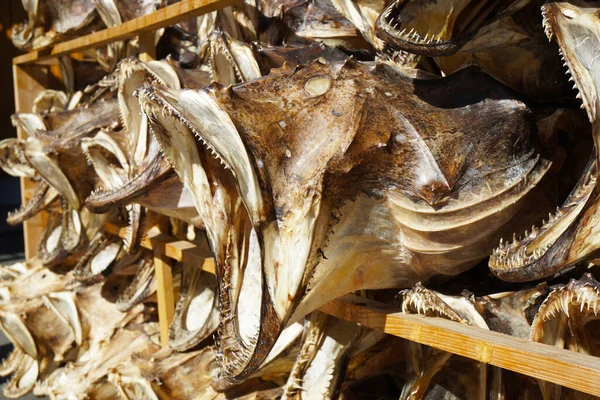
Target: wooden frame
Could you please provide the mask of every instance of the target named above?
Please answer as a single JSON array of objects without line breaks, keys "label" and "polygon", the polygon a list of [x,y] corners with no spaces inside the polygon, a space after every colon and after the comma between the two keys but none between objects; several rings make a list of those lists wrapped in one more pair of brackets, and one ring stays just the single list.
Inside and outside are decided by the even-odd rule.
[{"label": "wooden frame", "polygon": [[[328,314],[351,321],[429,346],[587,393],[600,396],[600,359],[590,356],[537,343],[441,319],[404,314],[355,296],[346,296],[321,306],[320,310]],[[118,26],[58,44],[50,48],[33,51],[13,59],[13,72],[17,113],[30,111],[36,93],[48,85],[48,67],[43,64],[56,57],[136,36],[140,37],[140,58],[145,61],[155,58],[153,31],[236,3],[240,0],[183,0],[175,4]],[[206,245],[173,239],[161,233],[148,235],[141,243],[142,247],[152,250],[154,255],[155,271],[158,285],[157,294],[162,345],[168,345],[168,327],[174,312],[174,294],[172,284],[171,265],[173,261],[202,265],[202,270],[215,274],[215,264]],[[26,258],[34,257],[45,223],[44,215],[25,221],[24,228]],[[22,179],[21,184],[23,202],[29,197],[33,188],[32,183]],[[124,238],[124,229],[113,225],[106,225],[106,232]],[[18,137],[24,137],[24,132],[18,131]]]}]

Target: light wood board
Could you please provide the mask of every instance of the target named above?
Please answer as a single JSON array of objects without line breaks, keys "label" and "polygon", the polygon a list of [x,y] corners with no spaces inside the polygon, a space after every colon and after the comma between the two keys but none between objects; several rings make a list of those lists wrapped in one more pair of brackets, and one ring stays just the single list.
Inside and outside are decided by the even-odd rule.
[{"label": "light wood board", "polygon": [[39,62],[47,59],[64,55],[74,52],[102,46],[116,41],[128,39],[145,32],[152,32],[157,30],[240,2],[240,0],[183,0],[146,15],[133,19],[122,24],[57,44],[49,48],[36,50],[20,56],[13,58],[13,64],[22,64]]},{"label": "light wood board", "polygon": [[382,306],[376,307],[363,305],[366,299],[351,295],[325,304],[320,310],[330,315],[350,321],[406,339],[492,365],[571,388],[583,392],[600,396],[600,358],[525,340],[520,338],[478,328],[443,319],[401,313],[386,309]]}]

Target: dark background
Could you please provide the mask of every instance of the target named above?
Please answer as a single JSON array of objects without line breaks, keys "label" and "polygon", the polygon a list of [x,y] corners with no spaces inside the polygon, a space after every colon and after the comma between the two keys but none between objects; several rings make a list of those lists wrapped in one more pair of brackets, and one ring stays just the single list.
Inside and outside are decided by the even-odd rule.
[{"label": "dark background", "polygon": [[[16,136],[16,130],[10,122],[10,115],[15,111],[11,59],[19,54],[10,41],[10,33],[12,24],[26,20],[26,14],[23,9],[20,0],[5,0],[1,2],[0,19],[0,140]],[[10,176],[0,170],[0,264],[9,264],[23,258],[23,251],[24,247],[22,226],[13,227],[6,224],[6,214],[18,207],[20,203],[20,187],[18,179]],[[0,359],[4,359],[12,349],[10,342],[0,332]],[[39,399],[31,394],[22,399]],[[0,389],[0,400],[4,398]],[[0,384],[7,379],[0,378]]]},{"label": "dark background", "polygon": [[[26,20],[26,14],[22,7],[20,0],[6,0],[1,3],[0,18],[0,140],[16,136],[16,131],[10,121],[10,116],[14,111],[14,97],[11,59],[19,53],[12,45],[10,38],[10,31],[14,23]],[[19,180],[8,175],[0,170],[0,264],[4,263],[10,258],[18,257],[23,251],[23,239],[21,226],[12,227],[6,224],[6,214],[19,206],[20,202],[20,191]]]}]

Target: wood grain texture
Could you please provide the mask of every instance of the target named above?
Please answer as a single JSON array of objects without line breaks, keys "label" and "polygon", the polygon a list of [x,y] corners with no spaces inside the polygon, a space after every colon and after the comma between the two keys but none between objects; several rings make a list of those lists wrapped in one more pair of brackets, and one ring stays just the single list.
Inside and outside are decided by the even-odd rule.
[{"label": "wood grain texture", "polygon": [[[31,112],[34,100],[36,95],[47,87],[49,78],[48,67],[36,65],[13,65],[13,76],[15,112]],[[40,212],[35,216],[26,220],[23,224],[25,256],[27,260],[36,256],[38,244],[43,235],[44,229],[47,222],[47,216],[45,212]],[[30,199],[37,184],[29,179],[20,178],[21,196],[21,202],[24,204]],[[26,132],[21,129],[17,129],[17,137],[24,139],[27,138]]]},{"label": "wood grain texture", "polygon": [[165,255],[164,246],[156,246],[153,250],[154,269],[157,286],[157,299],[159,322],[161,346],[168,347],[169,339],[169,326],[173,319],[175,305],[173,285],[172,268],[171,263],[174,261]]},{"label": "wood grain texture", "polygon": [[353,322],[403,338],[479,361],[594,395],[600,397],[600,358],[554,347],[503,334],[461,324],[443,319],[401,313],[386,309],[383,305],[365,304],[365,299],[351,295],[327,303],[319,309],[330,315]]},{"label": "wood grain texture", "polygon": [[183,0],[177,3],[173,4],[149,14],[133,19],[122,24],[54,45],[53,47],[38,50],[13,58],[13,64],[23,64],[32,63],[82,50],[99,47],[116,41],[128,39],[145,32],[151,32],[203,14],[235,4],[241,0]]}]

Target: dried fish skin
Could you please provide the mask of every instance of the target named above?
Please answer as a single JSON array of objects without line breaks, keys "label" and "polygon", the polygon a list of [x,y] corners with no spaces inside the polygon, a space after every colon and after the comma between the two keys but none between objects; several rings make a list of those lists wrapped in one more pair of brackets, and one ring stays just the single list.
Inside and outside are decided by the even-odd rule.
[{"label": "dried fish skin", "polygon": [[[318,62],[229,88],[214,86],[201,91],[177,90],[147,86],[140,93],[140,101],[165,156],[193,195],[215,257],[223,322],[219,330],[219,346],[223,354],[223,375],[217,385],[227,385],[241,381],[256,369],[287,322],[297,320],[328,300],[362,288],[405,287],[436,274],[458,274],[489,254],[494,238],[517,213],[528,193],[546,173],[550,164],[538,155],[530,139],[533,131],[526,106],[474,68],[441,80],[412,80],[384,64],[370,65],[350,61],[329,65]],[[429,136],[415,127],[414,121],[433,118],[424,125],[435,126],[434,113],[445,123],[442,132],[461,131],[461,141],[452,157],[443,141],[458,136]],[[481,120],[482,112],[487,122],[511,119],[512,127],[500,124],[502,131],[473,126],[473,120]],[[467,99],[444,97],[445,90],[457,90],[466,81],[471,91]],[[431,111],[408,114],[415,103]],[[232,321],[242,318],[245,333],[240,334]],[[453,244],[446,241],[457,228],[466,236],[452,234]],[[240,260],[235,255],[249,252],[248,261]],[[410,142],[405,135],[412,135],[424,141]],[[252,293],[255,299],[241,301],[245,294]],[[493,132],[483,142],[480,132]],[[418,224],[426,218],[429,230]],[[477,119],[466,116],[477,109]],[[505,181],[507,167],[512,180]],[[389,125],[395,114],[397,125]],[[444,156],[434,149],[445,148]],[[351,237],[361,237],[360,241],[347,240]],[[465,107],[458,117],[452,114]],[[499,147],[498,140],[508,141]]]},{"label": "dried fish skin", "polygon": [[23,5],[28,14],[28,20],[14,27],[12,37],[12,41],[16,48],[27,51],[44,47],[76,35],[84,34],[101,27],[101,23],[97,15],[94,0],[77,0],[73,1],[57,0],[50,1],[24,0]]}]

